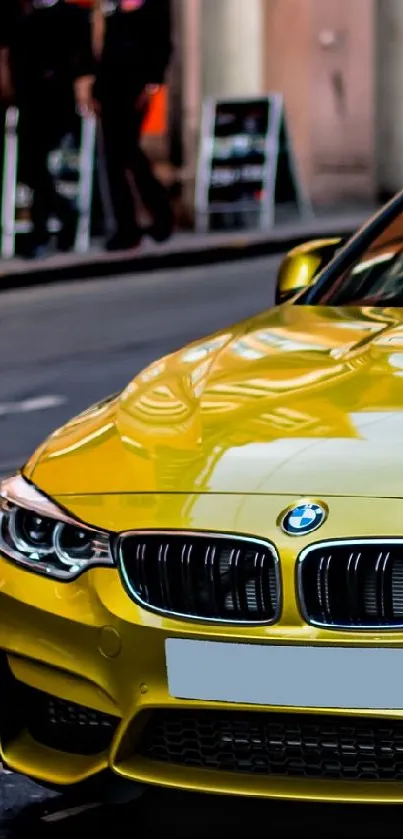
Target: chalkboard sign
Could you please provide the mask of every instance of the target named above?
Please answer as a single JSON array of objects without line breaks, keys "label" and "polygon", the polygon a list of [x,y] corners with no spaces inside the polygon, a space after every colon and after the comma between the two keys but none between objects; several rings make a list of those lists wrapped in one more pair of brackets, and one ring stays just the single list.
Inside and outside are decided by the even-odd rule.
[{"label": "chalkboard sign", "polygon": [[293,205],[300,216],[312,215],[312,209],[308,198],[303,191],[290,141],[282,95],[275,94],[254,99],[208,100],[204,103],[196,191],[196,218],[198,231],[246,227],[270,228],[275,222],[276,208],[281,205]]}]

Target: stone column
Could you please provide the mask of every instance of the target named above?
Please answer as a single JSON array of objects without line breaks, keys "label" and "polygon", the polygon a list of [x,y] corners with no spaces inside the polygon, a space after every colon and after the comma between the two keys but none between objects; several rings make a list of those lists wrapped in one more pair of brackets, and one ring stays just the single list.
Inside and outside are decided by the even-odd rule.
[{"label": "stone column", "polygon": [[204,96],[211,95],[221,97],[253,96],[262,92],[263,80],[263,44],[262,29],[264,0],[202,0],[201,50],[202,54],[202,91]]}]

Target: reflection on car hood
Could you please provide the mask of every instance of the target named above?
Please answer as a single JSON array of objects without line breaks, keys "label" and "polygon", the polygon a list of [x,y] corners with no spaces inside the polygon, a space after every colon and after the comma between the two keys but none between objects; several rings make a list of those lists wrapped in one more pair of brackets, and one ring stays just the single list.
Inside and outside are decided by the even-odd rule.
[{"label": "reflection on car hood", "polygon": [[136,378],[119,397],[94,407],[54,434],[28,463],[25,472],[46,493],[56,496],[109,493],[283,493],[297,496],[346,495],[403,497],[403,314],[398,310],[356,309],[332,309],[282,306],[162,359]]}]

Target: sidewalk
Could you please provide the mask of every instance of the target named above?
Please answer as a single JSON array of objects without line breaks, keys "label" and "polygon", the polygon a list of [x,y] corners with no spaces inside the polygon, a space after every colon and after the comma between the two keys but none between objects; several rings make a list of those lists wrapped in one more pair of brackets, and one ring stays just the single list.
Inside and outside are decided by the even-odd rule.
[{"label": "sidewalk", "polygon": [[159,245],[146,241],[138,251],[108,254],[103,251],[101,242],[95,240],[89,252],[85,254],[56,254],[34,262],[21,259],[0,260],[0,290],[68,281],[75,281],[95,278],[196,266],[282,253],[310,239],[337,236],[348,238],[364,223],[376,208],[368,207],[330,213],[324,210],[308,221],[286,221],[278,224],[269,232],[212,233],[204,235],[184,232],[176,234],[167,244]]}]

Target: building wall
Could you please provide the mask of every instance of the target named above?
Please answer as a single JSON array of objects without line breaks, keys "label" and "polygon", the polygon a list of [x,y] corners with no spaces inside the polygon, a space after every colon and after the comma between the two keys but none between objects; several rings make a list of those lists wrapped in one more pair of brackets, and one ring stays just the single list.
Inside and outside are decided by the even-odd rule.
[{"label": "building wall", "polygon": [[368,198],[374,193],[374,0],[262,0],[265,19],[264,31],[265,75],[266,88],[283,92],[295,148],[301,171],[313,198],[319,201],[334,201],[355,198]]},{"label": "building wall", "polygon": [[377,0],[376,13],[377,50],[376,54],[377,76],[376,107],[376,170],[378,191],[387,195],[403,188],[403,4],[402,0]]},{"label": "building wall", "polygon": [[296,156],[302,176],[309,186],[312,168],[309,100],[312,68],[310,51],[311,43],[311,0],[262,0],[263,22],[262,30],[263,46],[264,87],[267,92],[278,91],[284,95],[287,115]]},{"label": "building wall", "polygon": [[374,132],[375,96],[374,0],[312,0],[312,70],[310,96],[312,167],[312,191],[320,199],[368,198],[373,195],[375,186]]}]

